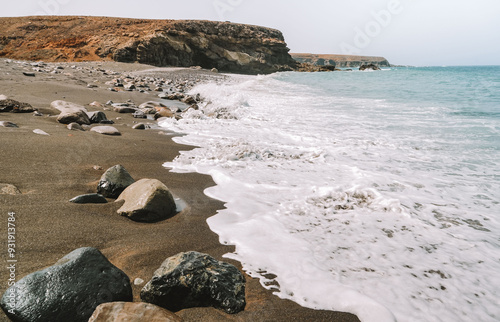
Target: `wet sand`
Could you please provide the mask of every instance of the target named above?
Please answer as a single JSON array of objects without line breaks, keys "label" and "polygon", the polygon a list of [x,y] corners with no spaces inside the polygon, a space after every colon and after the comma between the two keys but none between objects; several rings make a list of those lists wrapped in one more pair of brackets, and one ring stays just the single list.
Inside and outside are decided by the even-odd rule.
[{"label": "wet sand", "polygon": [[[110,92],[104,83],[117,75],[103,75],[70,68],[71,64],[121,72],[144,71],[140,74],[154,73],[154,67],[135,64],[101,63],[53,64],[62,66],[61,74],[36,73],[35,77],[23,76],[22,71],[31,71],[32,67],[0,59],[0,93],[18,101],[30,103],[45,115],[0,113],[0,121],[12,121],[20,128],[0,128],[0,183],[13,184],[20,189],[22,195],[0,195],[0,235],[7,236],[7,214],[14,211],[16,219],[17,280],[28,274],[54,264],[57,260],[77,248],[90,246],[98,248],[113,264],[125,272],[132,280],[140,278],[147,282],[165,259],[180,252],[199,251],[233,264],[241,269],[240,263],[221,257],[234,248],[220,244],[217,235],[209,229],[206,219],[224,207],[223,203],[205,196],[203,190],[215,184],[210,177],[198,174],[172,173],[161,164],[174,158],[182,151],[193,147],[175,144],[170,138],[177,134],[155,128],[142,131],[131,129],[135,122],[150,123],[154,128],[156,121],[135,119],[129,114],[119,114],[112,111],[103,111],[123,135],[111,137],[92,132],[70,131],[56,120],[57,112],[49,107],[53,100],[64,100],[83,105],[90,111],[103,109],[87,106],[95,100],[105,104],[109,99],[116,103],[131,100],[138,105],[149,100],[162,101],[154,91],[147,94],[136,92]],[[97,182],[106,169],[117,164],[123,165],[135,179],[154,178],[166,184],[175,196],[185,201],[188,206],[182,212],[170,219],[154,224],[137,223],[115,214],[120,205],[112,201],[101,205],[76,205],[68,202],[71,198],[83,194],[96,192]],[[258,280],[247,277],[247,306],[243,312],[232,316],[212,308],[186,309],[176,313],[187,321],[358,321],[355,316],[344,313],[306,309],[288,300],[282,300],[263,288]],[[172,78],[202,79],[206,80],[213,76],[218,80],[221,75],[210,75],[208,71],[163,69],[158,72],[163,76],[171,74]],[[3,268],[0,272],[0,290],[2,294],[7,289],[8,271]],[[142,285],[133,285],[134,301],[138,301]],[[34,128],[47,132],[49,136],[34,134]],[[97,88],[86,88],[88,83],[97,84]],[[0,321],[9,321],[1,311]],[[4,248],[2,258],[6,260],[7,252]]]}]

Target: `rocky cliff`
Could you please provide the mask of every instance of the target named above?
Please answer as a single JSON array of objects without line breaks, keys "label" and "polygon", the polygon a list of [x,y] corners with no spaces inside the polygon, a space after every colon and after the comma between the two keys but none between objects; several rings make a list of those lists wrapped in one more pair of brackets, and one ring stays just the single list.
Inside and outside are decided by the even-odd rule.
[{"label": "rocky cliff", "polygon": [[390,63],[383,57],[367,56],[341,55],[323,55],[313,54],[295,53],[290,54],[297,62],[302,63],[306,63],[311,64],[317,66],[335,66],[336,68],[340,68],[359,67],[363,65],[368,65],[372,64],[379,67],[390,67]]},{"label": "rocky cliff", "polygon": [[280,31],[263,27],[225,22],[129,19],[123,18],[61,16],[53,17],[39,17],[0,18],[0,57],[30,60],[57,61],[82,61],[113,60],[121,62],[136,62],[158,66],[176,66],[180,67],[199,66],[210,69],[216,67],[219,71],[251,74],[262,74],[295,69],[296,63],[289,54],[289,50]]}]

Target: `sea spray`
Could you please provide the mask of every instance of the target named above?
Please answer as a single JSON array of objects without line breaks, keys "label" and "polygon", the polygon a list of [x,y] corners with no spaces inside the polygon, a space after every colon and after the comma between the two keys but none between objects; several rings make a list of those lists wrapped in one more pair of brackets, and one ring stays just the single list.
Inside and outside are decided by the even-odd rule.
[{"label": "sea spray", "polygon": [[417,68],[368,73],[352,72],[319,74],[283,73],[269,76],[239,77],[224,85],[206,84],[193,89],[193,93],[199,93],[206,99],[198,111],[190,111],[183,120],[166,120],[161,124],[166,128],[188,134],[175,141],[198,146],[195,150],[182,152],[174,161],[164,164],[176,171],[195,171],[211,175],[217,185],[206,190],[206,194],[225,202],[227,207],[208,220],[211,229],[219,234],[221,242],[236,245],[236,252],[225,256],[239,260],[248,274],[259,279],[266,288],[274,290],[275,294],[311,308],[352,312],[365,321],[392,320],[392,311],[399,321],[420,321],[424,315],[438,321],[496,321],[500,315],[496,293],[500,285],[499,270],[500,244],[498,239],[500,206],[496,195],[500,188],[500,141],[499,96],[490,92],[474,96],[475,104],[463,99],[463,95],[476,95],[467,88],[468,78],[481,79],[482,88],[493,88],[500,83],[487,69]]}]

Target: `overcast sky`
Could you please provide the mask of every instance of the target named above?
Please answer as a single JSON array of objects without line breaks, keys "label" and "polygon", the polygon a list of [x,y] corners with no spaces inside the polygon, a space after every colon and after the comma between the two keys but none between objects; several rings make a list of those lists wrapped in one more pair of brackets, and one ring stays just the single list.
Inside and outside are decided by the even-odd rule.
[{"label": "overcast sky", "polygon": [[0,16],[22,16],[46,14],[53,15],[85,15],[165,19],[196,19],[219,20],[259,25],[276,28],[283,32],[291,52],[374,55],[386,57],[392,64],[429,65],[500,65],[500,0],[355,0],[351,1],[341,0],[182,0],[171,1],[133,0],[108,1],[104,0],[29,0],[5,1],[1,5]]}]

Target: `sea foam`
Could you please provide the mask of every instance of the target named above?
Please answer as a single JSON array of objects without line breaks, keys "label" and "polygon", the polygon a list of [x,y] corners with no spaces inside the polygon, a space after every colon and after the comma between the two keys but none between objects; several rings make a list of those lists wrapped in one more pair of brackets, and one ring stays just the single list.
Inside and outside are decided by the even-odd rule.
[{"label": "sea foam", "polygon": [[[238,260],[249,275],[260,279],[262,285],[281,297],[311,308],[352,312],[363,321],[472,321],[495,321],[500,317],[498,297],[500,263],[498,190],[499,149],[488,141],[498,137],[499,120],[466,118],[462,115],[450,116],[450,106],[414,100],[405,104],[387,99],[340,96],[333,87],[328,93],[328,76],[286,73],[272,76],[240,77],[227,84],[204,84],[192,89],[206,99],[198,111],[189,111],[183,119],[162,121],[162,126],[188,135],[174,138],[178,142],[200,147],[190,151],[184,151],[174,160],[164,165],[176,171],[194,171],[211,175],[217,185],[206,190],[206,195],[226,202],[226,208],[207,220],[210,228],[219,235],[222,243],[236,245],[236,251],[225,256]],[[374,73],[354,73],[361,77],[381,77]]]}]

